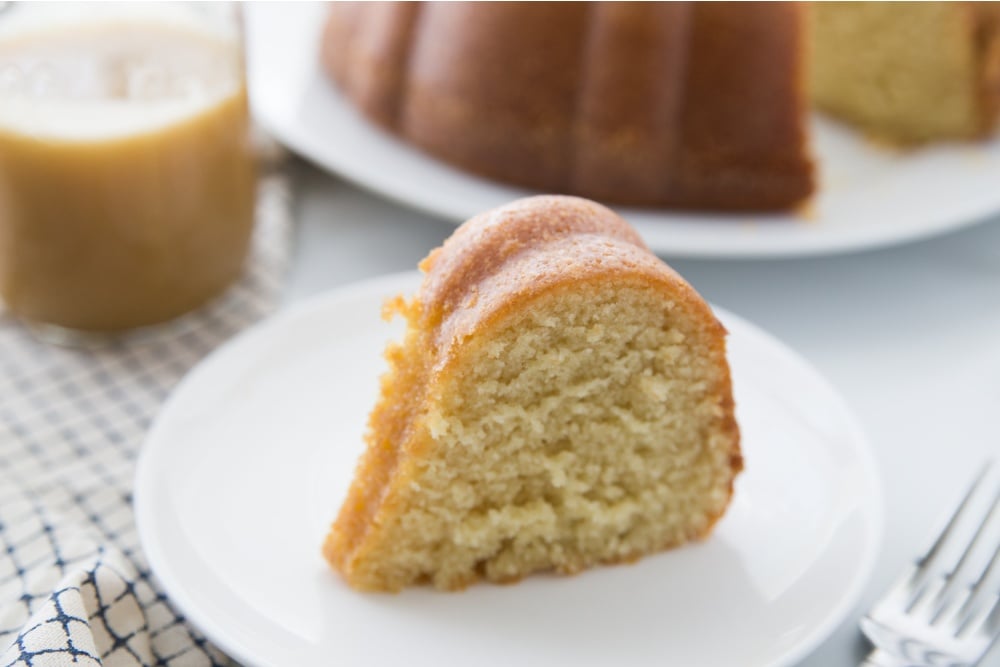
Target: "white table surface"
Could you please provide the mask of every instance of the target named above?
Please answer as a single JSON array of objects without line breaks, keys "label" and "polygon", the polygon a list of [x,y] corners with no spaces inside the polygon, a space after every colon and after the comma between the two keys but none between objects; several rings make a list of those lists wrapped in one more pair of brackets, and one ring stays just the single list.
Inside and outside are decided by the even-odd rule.
[{"label": "white table surface", "polygon": [[[1000,218],[943,237],[888,249],[820,258],[772,260],[697,260],[663,257],[707,299],[760,325],[810,360],[846,398],[864,425],[875,449],[884,486],[887,524],[881,556],[862,601],[833,635],[802,663],[802,667],[844,667],[856,664],[867,649],[857,629],[857,618],[909,559],[919,551],[984,459],[1000,452]],[[296,166],[298,235],[284,301],[289,304],[326,289],[382,274],[408,270],[452,232],[455,226],[395,205],[299,162]],[[995,650],[985,664],[1000,665],[1000,651]]]}]

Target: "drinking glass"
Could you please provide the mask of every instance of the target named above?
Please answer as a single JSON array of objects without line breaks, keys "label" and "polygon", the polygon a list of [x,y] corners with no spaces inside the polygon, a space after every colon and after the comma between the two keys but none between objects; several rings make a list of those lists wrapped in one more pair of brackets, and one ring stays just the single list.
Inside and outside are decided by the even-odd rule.
[{"label": "drinking glass", "polygon": [[255,186],[239,7],[230,3],[42,3],[0,2],[0,297],[9,311],[42,332],[70,339],[75,334],[111,334],[166,321],[201,306],[224,291],[241,274],[253,227]]}]

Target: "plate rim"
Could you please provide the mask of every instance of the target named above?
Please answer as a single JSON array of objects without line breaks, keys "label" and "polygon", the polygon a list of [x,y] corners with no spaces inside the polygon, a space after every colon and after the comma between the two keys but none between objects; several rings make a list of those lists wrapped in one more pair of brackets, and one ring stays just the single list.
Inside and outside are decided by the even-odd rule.
[{"label": "plate rim", "polygon": [[[156,464],[165,448],[162,443],[163,418],[190,384],[198,382],[202,374],[211,373],[218,360],[232,354],[242,345],[309,316],[313,313],[335,307],[338,302],[378,294],[385,296],[412,288],[422,274],[416,271],[405,271],[357,281],[319,293],[281,310],[239,333],[198,362],[172,390],[146,435],[137,461],[134,479],[133,502],[135,521],[143,553],[151,570],[170,601],[196,628],[228,655],[247,665],[272,665],[254,654],[253,649],[237,639],[209,612],[204,611],[182,583],[155,528],[158,523],[154,490],[158,488]],[[775,661],[756,667],[787,667],[807,656],[839,627],[859,601],[874,572],[885,531],[884,493],[877,459],[859,420],[842,395],[809,361],[779,339],[747,320],[723,308],[711,305],[720,320],[733,325],[763,344],[779,351],[802,371],[808,373],[830,400],[835,401],[850,435],[853,453],[862,465],[868,502],[861,505],[865,519],[865,553],[838,603],[826,611],[826,616]]]}]

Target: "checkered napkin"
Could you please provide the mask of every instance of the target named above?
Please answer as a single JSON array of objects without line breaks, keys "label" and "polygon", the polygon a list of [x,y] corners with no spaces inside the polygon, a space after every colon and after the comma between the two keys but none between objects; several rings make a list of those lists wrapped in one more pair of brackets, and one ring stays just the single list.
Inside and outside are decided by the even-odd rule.
[{"label": "checkered napkin", "polygon": [[276,303],[288,253],[290,227],[288,183],[278,174],[262,178],[258,199],[258,220],[253,252],[245,277],[215,304],[145,336],[95,350],[64,349],[40,343],[11,317],[0,312],[0,666],[104,665],[108,667],[147,665],[224,665],[232,662],[189,626],[159,588],[141,553],[131,506],[134,466],[145,432],[170,390],[192,365],[225,340],[269,312]]}]

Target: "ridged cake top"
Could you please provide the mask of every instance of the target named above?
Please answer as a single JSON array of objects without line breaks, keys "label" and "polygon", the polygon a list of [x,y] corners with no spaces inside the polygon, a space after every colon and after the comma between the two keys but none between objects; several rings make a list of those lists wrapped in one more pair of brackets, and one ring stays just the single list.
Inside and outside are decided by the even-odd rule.
[{"label": "ridged cake top", "polygon": [[452,345],[475,331],[478,326],[525,300],[557,286],[599,279],[626,281],[661,288],[672,300],[683,301],[721,329],[709,308],[689,284],[651,252],[634,229],[618,215],[602,205],[578,197],[546,195],[522,199],[470,219],[419,265],[427,275],[417,296],[422,329],[434,331],[440,355],[446,356]]},{"label": "ridged cake top", "polygon": [[807,140],[805,74],[805,7],[795,3],[520,2],[394,3],[336,3],[332,3],[322,43],[322,63],[347,98],[372,120],[429,154],[473,173],[541,191],[568,192],[620,204],[748,210],[786,208],[803,201],[815,187]]}]

